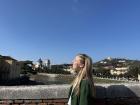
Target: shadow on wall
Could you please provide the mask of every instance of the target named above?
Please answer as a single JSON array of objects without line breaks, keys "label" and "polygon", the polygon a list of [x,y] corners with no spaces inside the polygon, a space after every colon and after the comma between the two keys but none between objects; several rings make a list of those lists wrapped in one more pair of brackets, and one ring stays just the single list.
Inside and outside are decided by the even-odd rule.
[{"label": "shadow on wall", "polygon": [[106,87],[102,86],[96,86],[96,96],[93,100],[93,104],[94,103],[98,105],[106,105]]},{"label": "shadow on wall", "polygon": [[128,86],[122,85],[117,85],[101,86],[96,86],[96,98],[94,99],[94,103],[96,103],[98,105],[140,105],[140,99],[139,101],[140,93],[140,89],[139,85],[131,84],[126,85]]}]

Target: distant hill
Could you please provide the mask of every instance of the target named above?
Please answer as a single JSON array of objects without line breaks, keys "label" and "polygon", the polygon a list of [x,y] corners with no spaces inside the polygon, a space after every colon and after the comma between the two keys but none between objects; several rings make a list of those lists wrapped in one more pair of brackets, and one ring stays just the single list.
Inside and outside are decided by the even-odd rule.
[{"label": "distant hill", "polygon": [[94,62],[94,67],[100,67],[107,66],[120,67],[124,67],[129,66],[135,64],[139,64],[140,66],[140,61],[136,60],[132,60],[121,58],[106,58],[102,60],[95,63]]}]

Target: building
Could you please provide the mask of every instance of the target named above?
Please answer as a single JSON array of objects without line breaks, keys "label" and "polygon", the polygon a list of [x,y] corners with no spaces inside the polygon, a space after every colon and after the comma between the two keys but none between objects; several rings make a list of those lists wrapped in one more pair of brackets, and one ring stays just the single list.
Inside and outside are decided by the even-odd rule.
[{"label": "building", "polygon": [[15,79],[20,77],[21,67],[20,63],[16,60],[9,56],[0,56],[0,79],[3,80],[8,80]]},{"label": "building", "polygon": [[111,57],[107,57],[107,60],[111,61],[113,59]]},{"label": "building", "polygon": [[44,69],[45,66],[45,68],[48,67],[46,68],[51,69],[51,63],[49,59],[42,60],[41,57],[38,61],[33,63],[33,68],[34,70],[38,68]]},{"label": "building", "polygon": [[122,73],[122,75],[126,73],[127,73],[129,68],[127,67],[118,67],[120,68],[111,69],[110,72],[111,75],[121,75]]},{"label": "building", "polygon": [[43,60],[43,66],[49,68],[47,69],[51,69],[51,63],[49,59],[45,59],[47,60]]}]

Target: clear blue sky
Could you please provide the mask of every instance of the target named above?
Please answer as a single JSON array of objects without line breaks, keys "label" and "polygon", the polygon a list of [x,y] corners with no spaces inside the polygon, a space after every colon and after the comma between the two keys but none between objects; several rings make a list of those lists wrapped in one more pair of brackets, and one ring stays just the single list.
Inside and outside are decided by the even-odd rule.
[{"label": "clear blue sky", "polygon": [[97,61],[105,58],[109,56],[114,57],[119,57],[131,59],[136,59],[140,60],[140,0],[0,0],[0,55],[6,55],[11,56],[19,60],[32,60],[37,61],[40,57],[43,59],[49,58],[53,64],[70,63],[74,56],[78,53],[86,53],[92,57],[94,61]]}]

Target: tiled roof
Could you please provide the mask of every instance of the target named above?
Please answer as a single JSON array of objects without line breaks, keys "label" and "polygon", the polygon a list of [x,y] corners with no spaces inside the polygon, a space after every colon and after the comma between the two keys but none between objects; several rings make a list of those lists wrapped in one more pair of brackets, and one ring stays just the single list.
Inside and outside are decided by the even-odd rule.
[{"label": "tiled roof", "polygon": [[0,59],[11,60],[17,61],[17,60],[9,56],[1,56],[0,54]]}]

